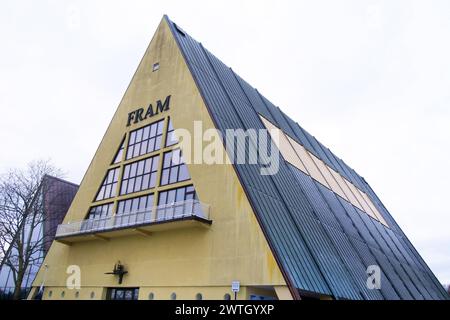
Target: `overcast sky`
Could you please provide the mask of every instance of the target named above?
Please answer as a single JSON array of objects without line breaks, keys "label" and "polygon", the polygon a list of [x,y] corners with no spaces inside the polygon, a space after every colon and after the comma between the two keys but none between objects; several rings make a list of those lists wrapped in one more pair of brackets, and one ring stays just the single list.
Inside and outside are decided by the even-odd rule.
[{"label": "overcast sky", "polygon": [[448,204],[450,169],[450,1],[334,1],[172,1],[2,1],[0,13],[0,134],[2,145],[0,160],[0,173],[12,167],[23,166],[32,159],[48,158],[65,171],[67,179],[79,183],[163,14],[167,14],[185,30],[342,158],[369,182],[397,221],[442,282],[450,283],[450,208]]}]

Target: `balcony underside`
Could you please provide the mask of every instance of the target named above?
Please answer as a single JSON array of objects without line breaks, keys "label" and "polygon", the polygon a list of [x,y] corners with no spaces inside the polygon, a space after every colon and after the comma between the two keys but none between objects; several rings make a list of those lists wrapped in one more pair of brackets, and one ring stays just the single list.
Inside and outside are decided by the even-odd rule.
[{"label": "balcony underside", "polygon": [[62,243],[70,245],[72,243],[96,240],[105,241],[115,238],[127,236],[133,236],[137,235],[144,236],[150,236],[155,232],[179,229],[209,227],[212,223],[212,221],[201,217],[190,215],[192,216],[181,217],[169,220],[146,222],[129,226],[123,226],[112,229],[97,230],[93,231],[81,232],[75,234],[56,236],[55,240]]}]

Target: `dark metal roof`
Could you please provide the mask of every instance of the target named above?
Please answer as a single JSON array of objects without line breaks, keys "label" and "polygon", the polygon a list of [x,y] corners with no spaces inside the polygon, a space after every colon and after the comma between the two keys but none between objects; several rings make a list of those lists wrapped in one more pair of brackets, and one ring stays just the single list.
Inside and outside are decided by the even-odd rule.
[{"label": "dark metal roof", "polygon": [[[166,17],[168,23],[197,85],[217,129],[223,132],[227,129],[265,129],[258,115],[262,115],[360,189],[367,193],[390,227],[386,227],[286,162],[281,160],[278,174],[266,176],[260,174],[260,165],[242,164],[233,165],[254,210],[258,220],[291,291],[311,292],[333,296],[338,299],[445,299],[449,296],[365,180],[327,148],[213,55]],[[366,268],[370,265],[380,265],[383,274],[381,290],[368,290],[366,284]],[[277,148],[272,143],[269,148]]]}]

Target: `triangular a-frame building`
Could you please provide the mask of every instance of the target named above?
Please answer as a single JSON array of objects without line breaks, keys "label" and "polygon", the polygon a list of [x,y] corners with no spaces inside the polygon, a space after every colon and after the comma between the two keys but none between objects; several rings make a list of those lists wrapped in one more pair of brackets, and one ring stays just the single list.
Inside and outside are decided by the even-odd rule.
[{"label": "triangular a-frame building", "polygon": [[[226,299],[235,298],[231,287],[239,282],[238,299],[448,299],[446,292],[366,181],[346,164],[174,23],[164,16],[116,112],[82,181],[78,192],[35,280],[30,298],[40,295],[45,299]],[[230,149],[225,132],[270,132],[266,153],[258,151],[256,161],[233,162],[231,156],[240,146],[248,147],[256,142],[250,138]],[[215,155],[224,154],[225,162],[196,161],[198,150],[206,150],[215,137]],[[275,172],[264,172],[273,160],[277,160]],[[206,138],[204,132],[220,132]],[[189,145],[187,135],[192,137],[193,145]]]}]

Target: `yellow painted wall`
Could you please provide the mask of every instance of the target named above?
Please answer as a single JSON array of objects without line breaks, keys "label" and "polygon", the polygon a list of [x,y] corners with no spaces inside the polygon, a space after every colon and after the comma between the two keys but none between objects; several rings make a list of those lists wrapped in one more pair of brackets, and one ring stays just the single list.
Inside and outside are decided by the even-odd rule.
[{"label": "yellow painted wall", "polygon": [[[210,217],[214,223],[209,227],[182,229],[157,232],[148,237],[137,235],[110,239],[109,241],[93,240],[66,245],[59,242],[54,242],[44,262],[49,267],[45,278],[45,299],[74,299],[76,291],[80,291],[78,299],[90,299],[93,290],[95,299],[105,298],[105,287],[119,287],[115,276],[103,274],[110,271],[119,259],[130,273],[124,277],[122,287],[140,287],[140,298],[147,299],[149,292],[155,292],[155,299],[170,299],[170,292],[176,292],[180,298],[194,299],[197,292],[201,292],[205,299],[222,299],[225,293],[229,293],[232,280],[239,280],[243,289],[239,297],[246,298],[248,286],[287,286],[258,224],[247,198],[231,165],[202,165],[187,165],[200,201],[211,205]],[[159,26],[129,86],[84,177],[78,192],[63,223],[82,220],[87,213],[117,150],[125,132],[141,127],[167,116],[171,116],[175,128],[184,128],[193,131],[193,120],[201,120],[204,128],[213,128],[214,126],[192,77],[165,20]],[[145,107],[159,99],[164,99],[171,94],[170,110],[132,126],[126,127],[128,113],[140,107]],[[66,268],[70,265],[78,265],[81,269],[81,290],[69,290],[65,286],[67,277]],[[42,285],[44,272],[42,267],[34,283],[34,287]],[[152,65],[157,62],[161,63],[159,71],[152,73]],[[47,296],[51,289],[52,297]],[[60,295],[64,289],[64,298]]]}]

